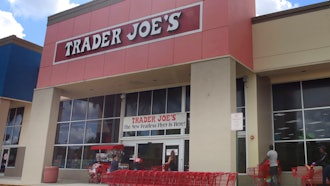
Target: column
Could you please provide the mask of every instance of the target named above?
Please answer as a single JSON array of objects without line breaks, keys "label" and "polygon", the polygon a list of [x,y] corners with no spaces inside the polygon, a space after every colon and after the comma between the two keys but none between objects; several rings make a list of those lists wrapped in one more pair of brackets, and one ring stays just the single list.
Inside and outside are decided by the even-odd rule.
[{"label": "column", "polygon": [[[0,98],[0,131],[3,131],[1,132],[0,133],[0,147],[3,147],[2,146],[3,140],[1,139],[4,139],[5,128],[7,120],[9,110],[10,106],[10,102],[11,101]],[[1,148],[0,148],[0,152],[1,152]]]},{"label": "column", "polygon": [[235,62],[229,58],[223,58],[192,64],[191,67],[191,110],[190,133],[190,171],[236,171],[236,132],[230,130],[231,122],[231,113],[236,112],[236,62]]},{"label": "column", "polygon": [[247,156],[248,158],[247,163],[248,163],[247,167],[254,167],[263,160],[266,155],[268,148],[269,144],[272,144],[272,127],[271,104],[271,84],[269,79],[265,77],[260,77],[255,74],[250,74],[247,79],[246,84],[246,121],[247,125],[246,129],[247,135]]},{"label": "column", "polygon": [[22,184],[37,184],[42,181],[43,171],[44,167],[52,165],[53,146],[56,133],[56,126],[59,106],[60,96],[60,90],[53,88],[49,88],[47,89],[43,89],[35,90],[33,99],[30,122],[25,126],[25,132],[30,136],[26,140],[26,148],[23,168],[22,179]]}]

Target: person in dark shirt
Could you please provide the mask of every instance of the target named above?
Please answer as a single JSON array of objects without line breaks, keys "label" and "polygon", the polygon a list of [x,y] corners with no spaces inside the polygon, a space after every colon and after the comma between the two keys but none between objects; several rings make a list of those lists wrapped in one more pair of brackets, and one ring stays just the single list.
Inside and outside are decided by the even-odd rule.
[{"label": "person in dark shirt", "polygon": [[177,159],[176,158],[174,149],[173,151],[172,149],[171,154],[168,159],[168,161],[164,164],[167,165],[168,165],[170,171],[178,171]]},{"label": "person in dark shirt", "polygon": [[330,165],[328,163],[328,155],[326,151],[326,147],[322,145],[322,146],[319,147],[320,155],[320,159],[314,163],[312,164],[316,165],[314,164],[321,166],[322,166],[322,180],[323,186],[327,185],[326,184],[326,179],[328,178],[329,182],[330,180]]},{"label": "person in dark shirt", "polygon": [[110,172],[114,172],[114,171],[118,170],[119,166],[118,157],[117,155],[113,155],[113,160],[111,161],[110,168]]}]

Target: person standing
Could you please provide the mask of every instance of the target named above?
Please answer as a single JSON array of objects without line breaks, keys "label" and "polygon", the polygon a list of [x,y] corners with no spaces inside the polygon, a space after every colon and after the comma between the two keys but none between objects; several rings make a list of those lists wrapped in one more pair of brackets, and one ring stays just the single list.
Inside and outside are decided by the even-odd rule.
[{"label": "person standing", "polygon": [[328,178],[329,182],[330,180],[330,165],[328,163],[328,155],[326,151],[326,147],[322,145],[322,146],[319,147],[320,155],[320,159],[314,163],[313,161],[313,165],[317,165],[322,166],[322,182],[323,186],[327,185],[326,184],[326,179]]},{"label": "person standing", "polygon": [[170,171],[178,171],[177,158],[176,160],[175,152],[176,151],[172,150],[167,162],[166,161],[165,165],[168,165]]},{"label": "person standing", "polygon": [[119,166],[118,157],[117,155],[113,155],[113,160],[111,162],[110,168],[110,172],[114,172],[114,171],[118,170]]},{"label": "person standing", "polygon": [[278,163],[277,161],[278,157],[278,153],[274,150],[274,146],[273,145],[269,145],[269,150],[266,155],[266,156],[262,162],[261,161],[260,165],[265,163],[268,159],[269,160],[269,164],[270,168],[269,169],[269,173],[271,177],[271,185],[276,186],[278,185]]}]

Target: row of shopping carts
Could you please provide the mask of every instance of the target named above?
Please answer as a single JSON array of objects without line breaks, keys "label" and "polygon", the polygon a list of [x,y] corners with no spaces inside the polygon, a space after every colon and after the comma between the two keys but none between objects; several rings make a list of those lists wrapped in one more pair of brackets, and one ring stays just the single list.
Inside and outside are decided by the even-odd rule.
[{"label": "row of shopping carts", "polygon": [[213,172],[177,172],[163,171],[141,170],[119,170],[114,172],[106,174],[103,174],[101,179],[103,183],[107,183],[108,185],[115,186],[119,185],[122,186],[139,186],[137,185],[150,186],[154,185],[161,186],[159,185],[168,186],[222,186],[235,186],[236,183],[237,173]]}]

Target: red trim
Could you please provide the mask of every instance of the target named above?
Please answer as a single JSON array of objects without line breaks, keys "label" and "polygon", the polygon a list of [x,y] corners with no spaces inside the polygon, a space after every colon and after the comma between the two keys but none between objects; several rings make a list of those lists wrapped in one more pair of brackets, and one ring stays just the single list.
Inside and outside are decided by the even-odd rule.
[{"label": "red trim", "polygon": [[91,148],[89,149],[94,150],[122,150],[124,147],[124,145],[100,145],[96,146],[91,146]]}]

